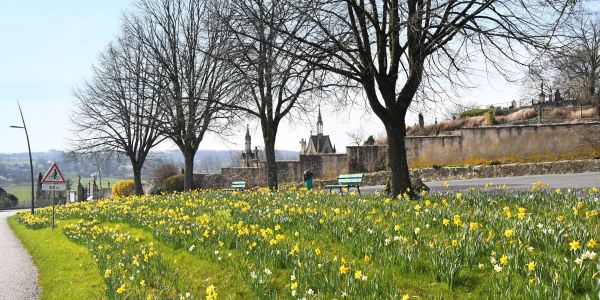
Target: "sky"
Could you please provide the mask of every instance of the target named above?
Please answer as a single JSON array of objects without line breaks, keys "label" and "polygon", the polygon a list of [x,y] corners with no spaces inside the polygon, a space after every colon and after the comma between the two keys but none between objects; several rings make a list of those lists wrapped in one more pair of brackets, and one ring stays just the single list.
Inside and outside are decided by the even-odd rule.
[{"label": "sky", "polygon": [[[10,125],[21,125],[17,102],[21,104],[30,136],[32,151],[65,150],[72,144],[73,130],[70,120],[74,102],[73,90],[91,76],[91,68],[100,53],[119,31],[123,11],[131,7],[133,2],[125,0],[84,1],[76,0],[44,1],[40,0],[22,1],[0,0],[0,89],[0,153],[26,152],[28,148],[23,130],[9,128]],[[381,122],[361,103],[344,111],[331,107],[323,107],[324,133],[329,135],[339,152],[345,152],[345,146],[351,144],[348,132],[360,131],[366,135],[383,136],[385,132]],[[499,76],[493,75],[474,78],[469,82],[474,88],[463,92],[459,98],[462,103],[476,103],[481,105],[504,103],[521,98],[522,90],[520,86],[508,83]],[[316,131],[316,112],[306,121],[282,122],[276,144],[277,149],[299,151],[301,138],[307,139],[311,130]],[[240,124],[239,134],[225,139],[215,136],[207,136],[199,148],[209,150],[242,150],[244,145],[245,124]],[[261,128],[255,120],[249,120],[253,146],[262,147]],[[427,111],[426,123],[433,123],[433,115],[437,114],[441,119],[441,111]],[[158,146],[158,150],[177,149],[173,144],[166,142]],[[408,124],[415,123],[416,117],[410,114]]]}]

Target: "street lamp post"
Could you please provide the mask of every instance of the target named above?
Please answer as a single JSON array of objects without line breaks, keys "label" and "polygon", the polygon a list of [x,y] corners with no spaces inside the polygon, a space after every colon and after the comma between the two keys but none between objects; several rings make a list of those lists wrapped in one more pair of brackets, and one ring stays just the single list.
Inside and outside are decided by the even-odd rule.
[{"label": "street lamp post", "polygon": [[30,165],[31,185],[31,213],[34,214],[34,177],[32,160],[32,156],[29,138],[28,133],[23,115],[19,102],[18,105],[22,121],[22,126],[9,126],[12,128],[24,129],[26,136],[28,147]]}]

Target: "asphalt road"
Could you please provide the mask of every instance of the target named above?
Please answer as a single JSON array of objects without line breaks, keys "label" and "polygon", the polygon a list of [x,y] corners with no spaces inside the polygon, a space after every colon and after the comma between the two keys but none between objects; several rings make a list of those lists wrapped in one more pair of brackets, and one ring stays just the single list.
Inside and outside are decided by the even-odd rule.
[{"label": "asphalt road", "polygon": [[[448,181],[448,188],[443,187],[443,182],[424,182],[433,192],[456,191],[466,190],[471,187],[480,188],[484,188],[487,183],[492,183],[496,186],[501,185],[506,185],[509,190],[528,190],[534,182],[541,181],[544,185],[548,184],[553,188],[569,189],[570,188],[587,188],[596,187],[600,188],[600,172],[592,172],[588,173],[566,174],[535,175],[511,177],[489,178],[484,178],[461,180],[454,180]],[[371,193],[383,189],[383,186],[368,186],[360,189],[365,193]]]},{"label": "asphalt road", "polygon": [[0,211],[0,300],[31,299],[38,299],[39,289],[37,282],[38,274],[30,256],[26,250],[10,228],[7,222],[8,217],[15,214],[17,211]]}]

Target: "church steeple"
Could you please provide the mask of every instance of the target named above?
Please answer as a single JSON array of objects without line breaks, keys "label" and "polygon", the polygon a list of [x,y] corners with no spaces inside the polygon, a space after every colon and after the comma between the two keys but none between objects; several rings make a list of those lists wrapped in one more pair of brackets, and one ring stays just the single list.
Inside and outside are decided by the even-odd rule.
[{"label": "church steeple", "polygon": [[249,131],[249,125],[247,125],[247,130],[245,138],[245,151],[246,153],[250,153],[252,152],[251,145],[251,137]]},{"label": "church steeple", "polygon": [[321,113],[320,106],[319,104],[318,112],[317,129],[317,135],[322,135],[323,133],[323,123]]}]

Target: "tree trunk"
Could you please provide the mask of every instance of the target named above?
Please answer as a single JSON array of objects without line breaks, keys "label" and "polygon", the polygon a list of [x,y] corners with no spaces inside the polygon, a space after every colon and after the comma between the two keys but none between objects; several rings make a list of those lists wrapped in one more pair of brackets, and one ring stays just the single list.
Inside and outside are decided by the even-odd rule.
[{"label": "tree trunk", "polygon": [[132,163],[134,176],[134,191],[135,195],[142,195],[144,194],[141,177],[141,174],[142,164]]},{"label": "tree trunk", "polygon": [[393,197],[396,197],[407,192],[410,197],[414,199],[415,193],[412,189],[409,172],[405,142],[406,131],[404,122],[396,121],[385,125],[387,134],[388,150],[388,165],[391,172],[390,189]]},{"label": "tree trunk", "polygon": [[193,180],[194,180],[194,165],[195,151],[185,151],[181,152],[183,153],[185,163],[184,174],[184,191],[188,191],[193,189],[195,188]]},{"label": "tree trunk", "polygon": [[268,137],[264,139],[265,147],[266,162],[267,180],[267,184],[270,189],[274,190],[278,188],[278,176],[276,160],[275,153],[275,137]]}]

